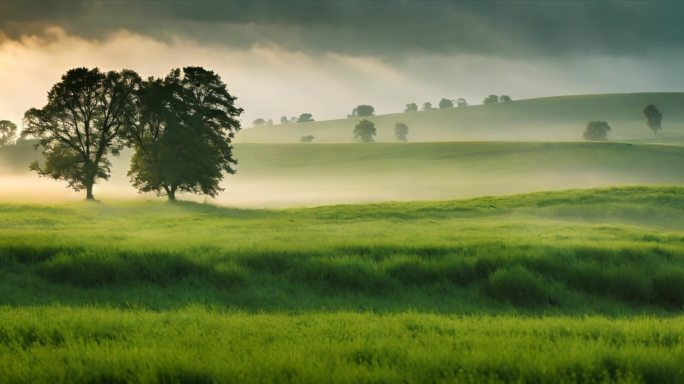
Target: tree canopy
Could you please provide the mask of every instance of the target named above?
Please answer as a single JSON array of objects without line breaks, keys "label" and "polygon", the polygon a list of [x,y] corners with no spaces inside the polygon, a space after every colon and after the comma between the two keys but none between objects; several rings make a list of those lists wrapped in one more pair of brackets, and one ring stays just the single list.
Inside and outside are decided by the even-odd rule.
[{"label": "tree canopy", "polygon": [[374,123],[368,120],[364,119],[357,124],[356,125],[354,131],[354,139],[359,140],[363,142],[373,142],[374,140],[373,136],[377,135],[376,134],[376,129]]},{"label": "tree canopy", "polygon": [[252,124],[254,125],[252,126],[262,126],[266,124],[266,120],[265,120],[262,118],[258,118],[254,120]]},{"label": "tree canopy", "polygon": [[237,161],[233,156],[231,142],[241,127],[237,117],[244,111],[234,105],[236,98],[229,93],[226,86],[217,74],[201,67],[185,67],[181,70],[175,69],[163,79],[150,79],[142,83],[138,99],[138,121],[126,134],[135,149],[129,173],[134,186],[143,192],[153,191],[160,195],[165,195],[171,200],[175,200],[177,191],[200,193],[214,197],[223,189],[218,186],[224,172],[234,175]]},{"label": "tree canopy", "polygon": [[7,145],[13,143],[16,137],[17,125],[7,120],[0,120],[0,146]]},{"label": "tree canopy", "polygon": [[409,127],[404,123],[400,122],[395,124],[394,130],[395,136],[396,137],[398,141],[403,141],[403,142],[407,141],[407,136],[409,131]]},{"label": "tree canopy", "polygon": [[590,121],[587,125],[585,130],[583,136],[585,140],[598,141],[603,141],[607,140],[607,136],[611,129],[607,122],[603,121]]},{"label": "tree canopy", "polygon": [[406,104],[406,106],[404,112],[414,112],[418,111],[418,105],[415,103],[408,103],[410,104]]},{"label": "tree canopy", "polygon": [[453,108],[454,106],[454,105],[453,101],[449,99],[444,98],[440,100],[439,104],[439,108],[442,109],[449,108]]},{"label": "tree canopy", "polygon": [[300,123],[309,122],[313,122],[314,120],[311,113],[303,113],[297,118],[297,122]]},{"label": "tree canopy", "polygon": [[375,113],[374,107],[370,105],[358,105],[357,107],[353,109],[352,114],[354,116],[364,117],[369,116],[373,116]]},{"label": "tree canopy", "polygon": [[504,103],[508,103],[512,102],[512,100],[510,96],[506,95],[501,95],[499,98],[499,102]]},{"label": "tree canopy", "polygon": [[463,98],[458,98],[456,102],[458,107],[467,107],[468,105],[467,101]]},{"label": "tree canopy", "polygon": [[123,146],[120,133],[127,126],[131,124],[135,113],[134,95],[140,84],[140,77],[134,72],[129,70],[102,72],[98,69],[76,68],[68,71],[49,92],[47,104],[42,109],[32,108],[26,112],[24,118],[26,134],[37,138],[45,158],[43,167],[36,161],[29,167],[40,175],[66,181],[68,185],[77,191],[86,189],[86,199],[94,199],[93,186],[98,179],[108,179],[110,172],[109,155],[117,155]]},{"label": "tree canopy", "polygon": [[433,109],[432,104],[431,102],[426,102],[424,103],[423,104],[423,108],[422,106],[423,111],[429,111]]},{"label": "tree canopy", "polygon": [[650,104],[643,109],[643,114],[647,120],[647,124],[649,128],[653,131],[656,136],[658,131],[662,129],[662,113],[654,105]]},{"label": "tree canopy", "polygon": [[499,97],[496,95],[489,95],[483,100],[483,104],[492,104],[499,103]]}]

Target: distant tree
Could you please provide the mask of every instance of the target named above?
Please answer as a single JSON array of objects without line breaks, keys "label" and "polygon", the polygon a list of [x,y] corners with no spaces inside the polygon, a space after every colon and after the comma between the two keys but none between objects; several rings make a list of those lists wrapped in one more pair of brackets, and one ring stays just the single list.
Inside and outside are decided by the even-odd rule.
[{"label": "distant tree", "polygon": [[289,120],[287,116],[282,116],[280,119],[280,124],[288,124],[289,122]]},{"label": "distant tree", "polygon": [[395,137],[396,137],[398,141],[403,141],[403,142],[407,141],[407,137],[409,130],[408,126],[404,123],[399,122],[401,123],[396,123],[394,129]]},{"label": "distant tree", "polygon": [[6,120],[0,120],[0,146],[7,145],[13,143],[16,137],[17,126],[10,121]]},{"label": "distant tree", "polygon": [[364,142],[373,142],[374,140],[373,138],[376,134],[376,129],[374,123],[368,120],[364,119],[357,124],[356,125],[354,131],[354,139],[358,139]]},{"label": "distant tree", "polygon": [[170,201],[175,200],[177,191],[200,193],[214,197],[222,190],[219,185],[225,173],[234,174],[237,161],[233,156],[231,142],[241,127],[237,117],[244,111],[234,105],[236,98],[229,93],[226,86],[218,75],[201,67],[186,67],[181,70],[175,69],[163,79],[152,79],[143,83],[139,98],[139,114],[138,123],[126,133],[135,150],[128,174],[136,188],[142,192],[155,192],[159,195],[166,195]]},{"label": "distant tree", "polygon": [[440,100],[439,104],[439,108],[442,109],[449,108],[453,108],[454,106],[453,102],[454,101],[444,98]]},{"label": "distant tree", "polygon": [[120,133],[132,122],[135,110],[134,95],[138,88],[141,80],[137,73],[129,70],[118,72],[112,71],[105,73],[97,69],[77,68],[68,71],[48,93],[48,102],[42,109],[32,108],[25,113],[24,120],[27,134],[37,138],[45,159],[45,164],[41,167],[37,161],[30,165],[30,169],[43,176],[66,181],[70,187],[77,191],[86,189],[86,199],[93,200],[93,185],[100,179],[108,179],[110,172],[109,155],[118,155],[123,146]]},{"label": "distant tree", "polygon": [[416,103],[408,103],[410,104],[406,104],[406,106],[404,112],[414,112],[418,111],[418,107]]},{"label": "distant tree", "polygon": [[456,102],[458,107],[467,107],[468,105],[467,101],[463,98],[458,98]]},{"label": "distant tree", "polygon": [[307,136],[303,136],[300,138],[300,142],[304,143],[308,143],[313,141],[314,140],[314,136],[312,135],[305,135]]},{"label": "distant tree", "polygon": [[647,120],[647,124],[649,128],[653,131],[656,136],[658,131],[662,129],[661,122],[662,124],[662,114],[654,105],[650,104],[644,108],[643,113]]},{"label": "distant tree", "polygon": [[262,118],[258,118],[253,121],[253,126],[262,126],[266,124],[266,121]]},{"label": "distant tree", "polygon": [[369,105],[358,105],[357,107],[353,109],[352,114],[354,116],[364,117],[369,116],[373,116],[375,113],[374,107],[373,107]]},{"label": "distant tree", "polygon": [[508,103],[512,102],[512,99],[507,95],[501,95],[499,98],[499,102],[504,103]]},{"label": "distant tree", "polygon": [[290,118],[290,123],[296,123],[298,122],[298,118],[294,116]]},{"label": "distant tree", "polygon": [[607,136],[611,129],[607,122],[603,121],[592,121],[588,123],[586,128],[583,134],[585,140],[599,141],[603,141],[607,140]]},{"label": "distant tree", "polygon": [[432,104],[429,102],[424,102],[423,105],[422,110],[425,111],[429,111],[433,109]]},{"label": "distant tree", "polygon": [[312,114],[308,113],[302,113],[304,114],[300,114],[299,118],[297,120],[298,123],[311,122],[315,121],[314,120],[312,116]]},{"label": "distant tree", "polygon": [[483,104],[490,104],[499,103],[499,97],[496,95],[489,95],[483,100]]},{"label": "distant tree", "polygon": [[274,124],[272,119],[269,119],[268,122],[267,120],[265,125],[270,126],[272,126]]}]

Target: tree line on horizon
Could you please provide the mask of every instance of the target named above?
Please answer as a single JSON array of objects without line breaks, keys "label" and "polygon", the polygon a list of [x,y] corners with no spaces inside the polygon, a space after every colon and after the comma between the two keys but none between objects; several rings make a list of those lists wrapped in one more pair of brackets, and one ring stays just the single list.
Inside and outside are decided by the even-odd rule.
[{"label": "tree line on horizon", "polygon": [[[118,155],[124,147],[133,148],[133,154],[128,175],[133,186],[141,192],[153,192],[174,201],[178,191],[199,193],[215,197],[222,189],[219,185],[224,173],[235,174],[237,161],[233,156],[232,140],[240,129],[238,117],[244,110],[235,106],[236,97],[229,93],[226,85],[215,72],[199,67],[185,67],[171,70],[165,77],[143,79],[132,70],[102,72],[97,68],[75,68],[70,70],[49,90],[46,105],[41,108],[30,108],[24,115],[24,129],[22,136],[36,139],[35,149],[40,149],[45,158],[42,164],[37,161],[30,164],[30,169],[42,176],[65,181],[76,191],[86,190],[86,199],[94,200],[93,186],[99,180],[108,180],[111,169],[110,157]],[[2,131],[11,134],[0,134],[2,142],[16,134],[16,125],[2,121],[0,125]]]}]

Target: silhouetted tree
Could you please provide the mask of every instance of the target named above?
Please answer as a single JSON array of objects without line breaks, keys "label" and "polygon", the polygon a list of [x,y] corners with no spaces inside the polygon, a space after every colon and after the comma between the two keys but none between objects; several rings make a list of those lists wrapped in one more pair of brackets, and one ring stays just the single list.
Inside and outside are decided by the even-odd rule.
[{"label": "silhouetted tree", "polygon": [[253,121],[253,126],[262,126],[266,124],[266,121],[262,118],[258,118]]},{"label": "silhouetted tree", "polygon": [[662,114],[654,105],[650,104],[644,108],[643,113],[647,120],[647,124],[650,129],[654,132],[654,135],[657,135],[658,131],[662,129],[661,122],[662,124]]},{"label": "silhouetted tree", "polygon": [[308,113],[302,113],[304,114],[300,114],[299,118],[297,120],[298,123],[311,122],[315,121],[314,120],[312,116],[312,114]]},{"label": "silhouetted tree", "polygon": [[463,98],[458,98],[456,102],[458,107],[467,107],[468,105],[467,101]]},{"label": "silhouetted tree", "polygon": [[433,109],[432,104],[429,102],[424,102],[423,105],[422,110],[425,111],[429,111]]},{"label": "silhouetted tree", "polygon": [[41,167],[38,162],[31,163],[30,169],[43,176],[64,180],[76,191],[86,189],[86,199],[93,199],[93,185],[100,179],[108,179],[110,172],[109,155],[117,155],[123,146],[120,134],[125,127],[132,124],[135,108],[134,95],[140,83],[140,78],[135,72],[128,70],[118,72],[112,71],[104,73],[97,69],[78,68],[69,70],[49,92],[47,104],[41,109],[32,108],[25,113],[26,134],[37,138],[45,158],[45,164]]},{"label": "silhouetted tree", "polygon": [[395,137],[400,141],[407,141],[407,137],[409,130],[408,126],[404,123],[399,122],[401,123],[396,123],[394,129]]},{"label": "silhouetted tree", "polygon": [[404,112],[414,112],[418,111],[418,107],[416,103],[408,103],[410,104],[406,104],[406,106]]},{"label": "silhouetted tree", "polygon": [[241,127],[237,117],[244,111],[234,105],[236,98],[229,93],[226,86],[218,75],[201,67],[186,67],[181,70],[175,69],[163,79],[151,79],[143,83],[138,99],[139,105],[138,123],[126,134],[135,149],[129,172],[133,185],[141,192],[155,192],[159,195],[166,195],[169,200],[175,200],[177,191],[200,193],[214,197],[223,189],[218,186],[224,173],[234,174],[237,161],[233,156],[231,142]]},{"label": "silhouetted tree", "polygon": [[489,95],[483,100],[483,104],[491,104],[498,103],[499,101],[499,97],[496,95]]},{"label": "silhouetted tree", "polygon": [[307,136],[303,136],[300,138],[300,142],[304,143],[308,143],[313,141],[314,140],[314,136],[312,135],[305,135]]},{"label": "silhouetted tree", "polygon": [[356,125],[354,131],[354,139],[359,139],[363,142],[373,142],[374,140],[372,137],[376,135],[376,129],[374,123],[368,120],[364,119],[357,124]]},{"label": "silhouetted tree", "polygon": [[16,137],[17,126],[10,121],[6,120],[0,120],[0,146],[7,145],[13,143]]},{"label": "silhouetted tree", "polygon": [[499,98],[499,102],[504,103],[508,103],[512,102],[512,99],[507,95],[501,95]]},{"label": "silhouetted tree", "polygon": [[369,105],[358,105],[357,107],[353,109],[352,114],[354,116],[366,117],[367,116],[373,116],[375,113],[374,107],[373,107]]},{"label": "silhouetted tree", "polygon": [[439,103],[439,107],[440,109],[451,108],[454,106],[453,101],[445,98],[442,98]]},{"label": "silhouetted tree", "polygon": [[282,116],[280,119],[280,124],[288,124],[289,122],[289,118],[288,120],[287,116]]},{"label": "silhouetted tree", "polygon": [[274,125],[273,124],[273,120],[272,119],[268,119],[270,120],[266,121],[265,125],[270,126]]},{"label": "silhouetted tree", "polygon": [[611,129],[607,122],[603,121],[592,121],[588,123],[586,128],[583,134],[585,140],[599,141],[603,141],[607,140],[607,136]]}]

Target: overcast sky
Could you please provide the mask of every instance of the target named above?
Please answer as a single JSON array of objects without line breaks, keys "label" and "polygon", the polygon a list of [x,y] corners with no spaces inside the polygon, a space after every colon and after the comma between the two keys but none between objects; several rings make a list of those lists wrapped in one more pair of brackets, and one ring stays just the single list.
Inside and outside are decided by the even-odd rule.
[{"label": "overcast sky", "polygon": [[684,90],[684,2],[590,1],[470,1],[466,2],[428,1],[281,1],[277,2],[163,1],[62,1],[0,0],[0,119],[19,121],[27,108],[44,106],[47,91],[67,69],[79,66],[135,70],[144,76],[162,76],[175,67],[198,64],[219,73],[244,110],[244,126],[257,117],[274,119],[310,111],[319,120],[346,116],[357,103],[374,104],[378,113],[400,112],[406,103],[438,102],[442,98],[464,97],[472,104],[479,103],[486,94],[509,94],[515,99],[566,94]]}]

